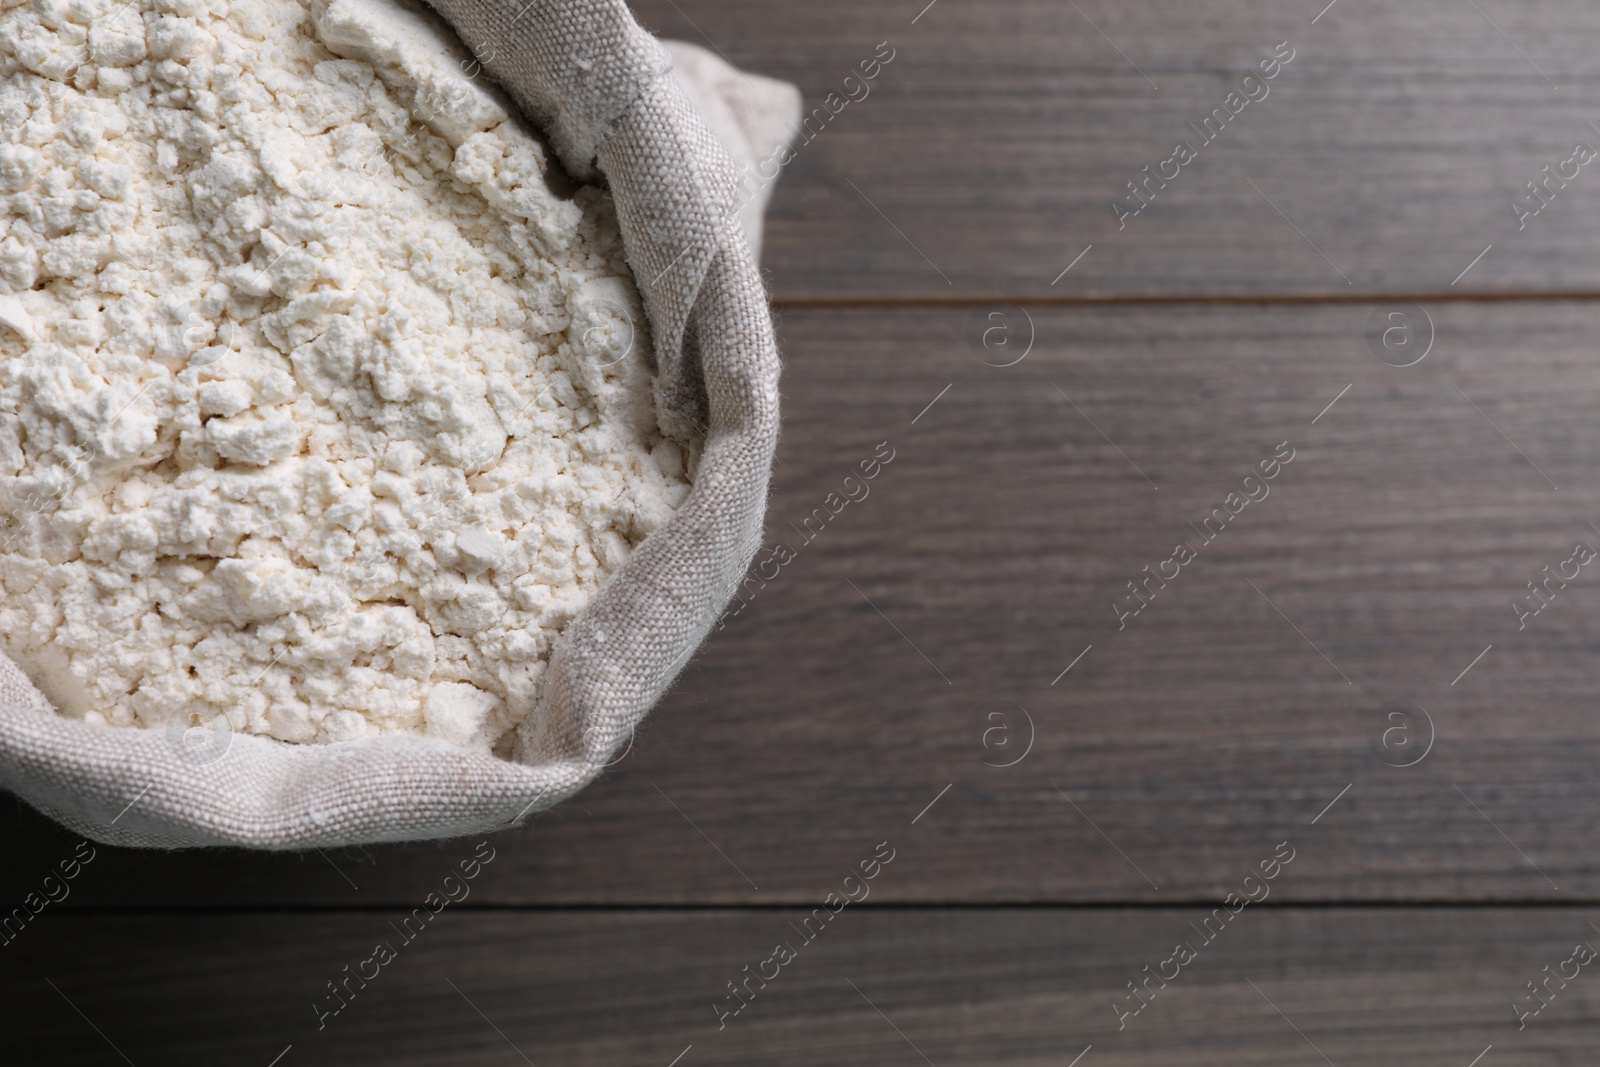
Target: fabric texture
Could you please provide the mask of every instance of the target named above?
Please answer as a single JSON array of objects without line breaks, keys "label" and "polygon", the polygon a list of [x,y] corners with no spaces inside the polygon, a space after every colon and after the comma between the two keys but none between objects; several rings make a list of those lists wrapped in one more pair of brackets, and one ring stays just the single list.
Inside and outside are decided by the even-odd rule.
[{"label": "fabric texture", "polygon": [[801,98],[797,89],[789,83],[741,72],[707,50],[684,42],[662,41],[673,59],[675,79],[710,130],[741,166],[739,194],[743,202],[739,215],[754,259],[760,261],[763,216],[772,192],[771,180],[765,177],[769,168],[779,159],[781,150],[790,146],[799,122]]},{"label": "fabric texture", "polygon": [[428,737],[398,736],[324,745],[292,745],[257,736],[102,727],[60,716],[12,662],[0,655],[0,784],[80,834],[110,845],[170,848],[217,845],[286,849],[450,837],[505,827],[567,798],[593,780],[616,755],[710,630],[759,545],[778,422],[778,358],[769,308],[756,261],[766,189],[741,197],[739,174],[783,142],[798,122],[799,93],[784,83],[746,76],[692,45],[664,46],[637,24],[622,0],[435,0],[434,6],[529,118],[543,129],[568,172],[580,180],[610,182],[628,255],[652,328],[658,422],[672,437],[704,437],[703,457],[690,495],[673,517],[643,542],[558,640],[536,701],[519,731],[512,761],[477,754]]}]

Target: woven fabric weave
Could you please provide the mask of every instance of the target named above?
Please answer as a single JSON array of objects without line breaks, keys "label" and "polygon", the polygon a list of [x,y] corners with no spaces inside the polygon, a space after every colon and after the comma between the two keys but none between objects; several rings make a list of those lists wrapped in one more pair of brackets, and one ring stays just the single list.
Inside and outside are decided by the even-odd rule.
[{"label": "woven fabric weave", "polygon": [[692,490],[676,514],[642,543],[559,639],[510,761],[474,753],[421,736],[395,736],[324,745],[292,745],[257,736],[231,735],[220,757],[191,751],[167,731],[103,727],[60,716],[14,664],[0,655],[0,784],[80,834],[110,845],[169,848],[220,845],[283,849],[450,837],[505,827],[566,798],[593,780],[616,755],[710,630],[758,546],[778,423],[778,357],[766,295],[743,224],[736,182],[740,165],[728,152],[765,152],[783,141],[799,115],[798,93],[782,82],[739,76],[720,61],[682,50],[695,96],[724,104],[711,119],[722,125],[720,141],[696,111],[673,73],[673,56],[635,21],[621,0],[436,0],[434,6],[531,120],[542,127],[567,170],[579,180],[606,179],[614,196],[627,253],[652,326],[658,422],[673,437],[704,437],[704,452]]}]

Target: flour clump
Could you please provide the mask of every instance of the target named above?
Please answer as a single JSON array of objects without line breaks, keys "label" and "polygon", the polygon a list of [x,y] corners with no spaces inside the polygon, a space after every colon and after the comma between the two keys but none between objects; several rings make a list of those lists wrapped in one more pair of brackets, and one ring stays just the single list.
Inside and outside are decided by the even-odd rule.
[{"label": "flour clump", "polygon": [[532,705],[553,641],[605,580],[687,495],[696,454],[658,432],[645,357],[650,341],[608,196],[564,177],[544,143],[485,82],[477,63],[424,11],[387,0],[41,0],[0,13],[0,632],[5,649],[65,714],[121,727],[211,723],[291,742],[327,742],[411,732],[507,754],[512,730]]}]

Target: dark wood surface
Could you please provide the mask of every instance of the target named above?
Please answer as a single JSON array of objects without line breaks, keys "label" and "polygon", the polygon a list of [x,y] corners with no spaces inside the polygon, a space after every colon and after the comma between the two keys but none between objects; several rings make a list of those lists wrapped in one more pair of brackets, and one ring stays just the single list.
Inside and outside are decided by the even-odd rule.
[{"label": "dark wood surface", "polygon": [[[1578,3],[1340,1],[1305,5],[1003,2],[872,5],[640,0],[646,24],[800,85],[812,107],[883,39],[897,48],[870,95],[830,121],[778,181],[765,255],[785,357],[785,420],[767,535],[798,550],[698,654],[618,765],[576,800],[491,839],[496,858],[431,930],[324,1032],[309,1005],[438,885],[470,841],[275,855],[100,849],[62,900],[0,952],[2,1063],[163,1062],[296,1063],[625,1063],[713,1062],[1030,1063],[1163,1063],[1450,1064],[1589,1064],[1600,1044],[1595,994],[1581,976],[1519,1032],[1511,1001],[1599,922],[1600,570],[1586,566],[1522,630],[1510,602],[1582,542],[1600,549],[1600,371],[1595,362],[1599,172],[1589,165],[1519,232],[1510,198],[1581,140],[1600,146],[1599,11]],[[897,859],[745,1015],[719,1033],[710,1002],[885,840]],[[1270,892],[1121,1033],[1111,999],[1283,843],[1297,850]],[[1284,39],[1297,57],[1151,206],[1118,232],[1110,199]],[[77,840],[18,804],[0,823],[0,904],[36,891]],[[1295,458],[1208,544],[1193,528],[1285,441]],[[1122,630],[1113,604],[1181,539],[1202,547]],[[1428,355],[1409,368],[1373,349],[1392,311],[1405,314]],[[826,515],[852,467],[893,449],[864,498]]]},{"label": "dark wood surface", "polygon": [[[1196,931],[1206,909],[845,909],[808,945],[793,929],[808,913],[791,909],[640,912],[444,912],[407,945],[393,932],[394,912],[54,916],[17,942],[0,985],[0,1043],[10,1064],[203,1063],[243,1067],[367,1063],[399,1067],[535,1064],[680,1064],[1065,1065],[1087,1050],[1082,1066],[1403,1064],[1464,1067],[1492,1045],[1482,1064],[1589,1065],[1600,1020],[1600,984],[1584,970],[1519,1030],[1513,1003],[1529,980],[1571,958],[1576,943],[1597,941],[1590,908],[1352,908],[1333,910],[1264,906],[1247,906],[1206,943]],[[1195,957],[1119,1030],[1116,1003],[1135,1004],[1126,984],[1163,965],[1181,940],[1197,947]],[[762,988],[720,1029],[716,1004],[735,1006],[726,984],[770,959],[779,941],[797,945],[795,957]],[[348,966],[374,976],[364,989],[351,978],[345,1008],[319,1029],[319,1013],[339,1004],[326,989]],[[400,945],[387,967],[362,966],[377,942]],[[879,880],[915,875],[888,867]]]},{"label": "dark wood surface", "polygon": [[[1043,296],[1440,292],[1491,243],[1493,249],[1454,289],[1486,293],[1600,290],[1600,173],[1588,165],[1519,231],[1511,197],[1569,157],[1577,141],[1600,149],[1600,60],[1600,7],[1580,2],[1480,0],[1340,0],[1312,25],[1327,0],[1280,4],[1106,0],[940,1],[911,24],[928,0],[862,4],[846,0],[640,0],[641,17],[658,31],[720,50],[735,62],[797,82],[814,108],[885,40],[896,52],[863,100],[847,104],[801,149],[779,184],[765,259],[780,299],[966,295]],[[1256,62],[1286,40],[1295,58],[1207,145],[1188,129],[1220,106]],[[1120,231],[1110,204],[1187,137],[1199,156]],[[1050,283],[1090,243],[1095,247],[1058,285]]]}]

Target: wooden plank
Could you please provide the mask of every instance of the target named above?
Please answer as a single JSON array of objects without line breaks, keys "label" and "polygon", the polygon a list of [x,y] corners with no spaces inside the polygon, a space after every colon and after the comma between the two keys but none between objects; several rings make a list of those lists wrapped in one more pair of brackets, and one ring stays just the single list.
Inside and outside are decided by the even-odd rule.
[{"label": "wooden plank", "polygon": [[[1600,290],[1600,261],[1589,253],[1600,239],[1600,179],[1576,162],[1548,186],[1549,207],[1522,221],[1511,200],[1569,159],[1577,142],[1600,146],[1590,105],[1600,88],[1599,9],[1593,5],[1421,0],[1400,5],[1317,0],[1269,7],[1232,0],[1177,4],[1112,0],[937,3],[912,22],[927,0],[869,5],[837,0],[798,5],[769,0],[635,0],[640,19],[661,33],[713,47],[741,66],[798,83],[808,110],[824,108],[776,186],[765,260],[779,299],[976,295],[1087,297],[1106,294],[1522,292]],[[1281,41],[1295,57],[1246,104],[1227,99]],[[1148,186],[1149,206],[1120,223],[1111,207],[1148,167],[1172,181]],[[845,80],[886,41],[895,56],[867,86]],[[1207,143],[1195,131],[1217,108],[1240,110]],[[1161,167],[1181,140],[1197,150],[1194,161]],[[1494,247],[1453,289],[1450,283],[1490,245]],[[1089,244],[1094,248],[1062,279],[1060,274]]]},{"label": "wooden plank", "polygon": [[[1586,303],[1434,304],[1435,339],[1427,358],[1404,370],[1379,362],[1363,341],[1374,308],[1354,305],[1032,308],[1033,349],[1014,367],[973,341],[1003,320],[1019,346],[1028,320],[1019,309],[827,311],[784,314],[786,422],[767,536],[795,554],[709,642],[615,768],[573,802],[493,840],[502,855],[477,892],[493,903],[798,903],[817,898],[864,849],[887,839],[917,855],[877,892],[888,901],[1108,902],[1219,899],[1276,841],[1291,840],[1303,855],[1277,892],[1290,901],[1591,900],[1600,897],[1597,690],[1600,584],[1588,566],[1520,631],[1510,602],[1582,540],[1596,547],[1600,388]],[[70,906],[399,903],[421,896],[458,845],[446,843],[287,856],[105,852],[75,886]],[[19,811],[5,826],[0,901],[19,898],[71,848],[72,838]],[[1285,441],[1295,456],[1209,544],[1193,528]],[[1112,604],[1185,538],[1199,555],[1122,630]],[[886,442],[894,458],[834,517],[827,498]]]},{"label": "wooden plank", "polygon": [[[796,931],[806,911],[443,913],[406,944],[390,926],[404,913],[114,916],[46,915],[0,957],[0,1017],[8,1061],[46,1067],[127,1062],[310,1065],[380,1062],[391,1067],[534,1064],[948,1064],[1067,1065],[1118,1067],[1177,1062],[1200,1065],[1403,1063],[1420,1067],[1465,1067],[1492,1045],[1486,1064],[1590,1064],[1600,1015],[1600,984],[1584,969],[1519,1030],[1513,1004],[1529,981],[1571,958],[1576,943],[1600,944],[1582,909],[1300,909],[1254,905],[1198,934],[1205,909],[885,910],[868,903],[841,911],[808,945]],[[1195,947],[1194,957],[1133,1016],[1127,984],[1163,967],[1180,941]],[[747,966],[770,977],[720,1029],[717,1005],[736,1005],[727,983],[745,980]],[[366,973],[335,1001],[327,983],[345,981],[345,967]],[[796,946],[787,966],[763,966],[780,942]],[[364,965],[381,943],[395,956],[386,966]]]}]

